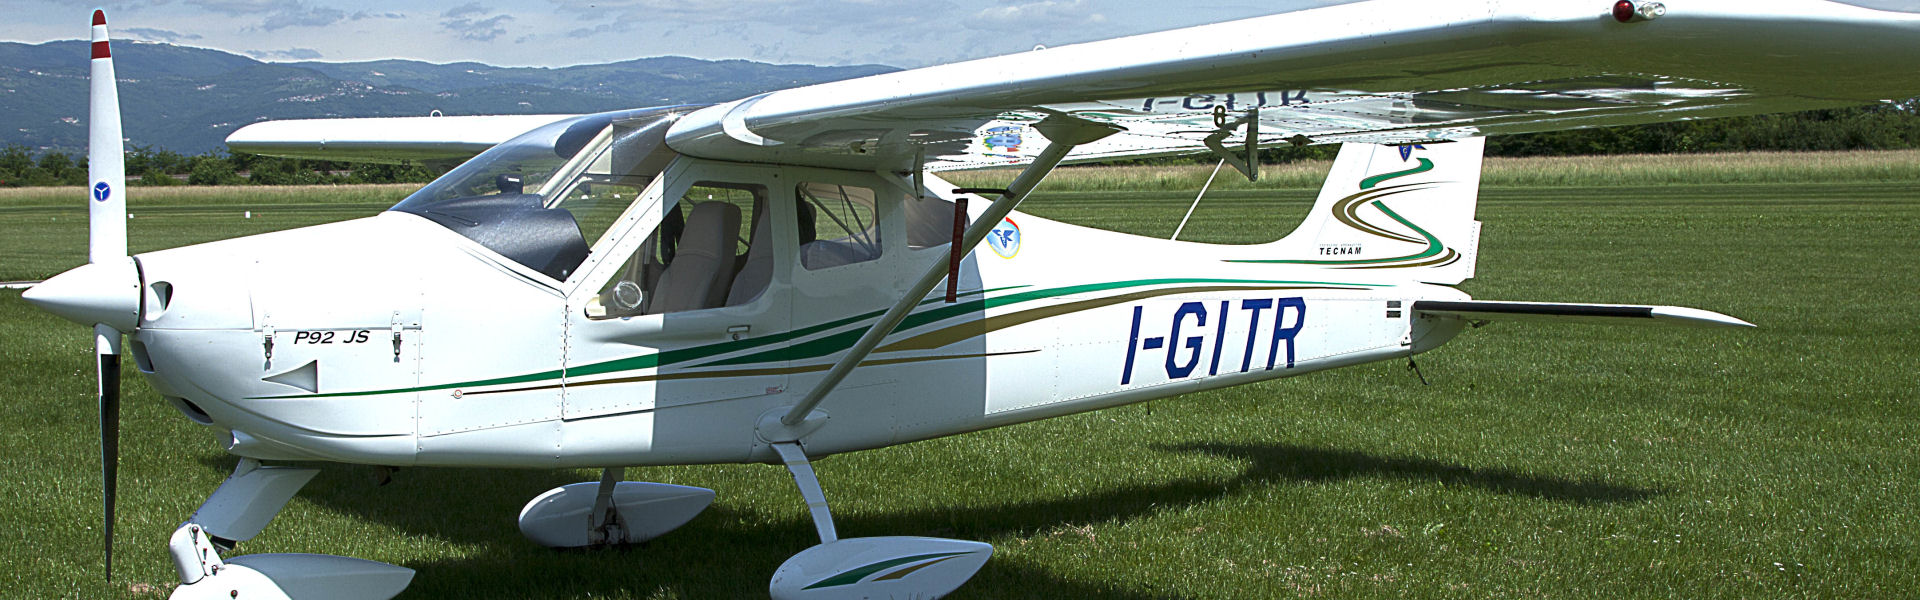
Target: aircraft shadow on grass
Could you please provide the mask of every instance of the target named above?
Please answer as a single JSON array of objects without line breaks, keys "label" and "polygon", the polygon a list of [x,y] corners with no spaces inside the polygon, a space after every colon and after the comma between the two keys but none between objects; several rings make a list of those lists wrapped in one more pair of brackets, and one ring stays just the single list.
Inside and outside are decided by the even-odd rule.
[{"label": "aircraft shadow on grass", "polygon": [[[455,595],[476,590],[519,598],[557,598],[625,592],[640,596],[667,590],[681,597],[728,597],[763,594],[767,578],[782,561],[817,541],[811,523],[800,513],[769,525],[762,516],[717,504],[684,527],[652,543],[632,548],[586,551],[553,551],[521,538],[511,520],[531,494],[580,480],[574,472],[459,469],[422,469],[402,471],[390,486],[374,487],[375,468],[333,466],[300,495],[321,506],[422,537],[480,548],[461,557],[402,563],[419,571],[409,596]],[[952,537],[1000,543],[1067,524],[1118,522],[1211,502],[1278,483],[1310,483],[1359,478],[1436,482],[1555,502],[1605,504],[1641,501],[1661,493],[1656,490],[1498,469],[1474,468],[1434,460],[1274,443],[1199,443],[1155,446],[1157,451],[1207,454],[1247,462],[1243,472],[1229,482],[1195,478],[1124,487],[1089,494],[1004,505],[922,509],[871,514],[835,514],[842,536],[909,535]],[[1031,596],[1122,599],[1179,597],[1160,592],[1120,590],[1098,582],[1075,581],[1035,566],[1001,558],[991,561],[961,592],[970,596]],[[769,466],[767,476],[786,478],[786,473]],[[226,468],[223,460],[209,459],[211,468]]]}]

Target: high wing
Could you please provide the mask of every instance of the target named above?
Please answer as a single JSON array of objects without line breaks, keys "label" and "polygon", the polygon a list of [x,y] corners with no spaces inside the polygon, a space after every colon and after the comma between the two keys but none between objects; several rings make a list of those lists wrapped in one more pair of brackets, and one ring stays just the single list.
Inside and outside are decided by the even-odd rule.
[{"label": "high wing", "polygon": [[[1675,0],[1631,4],[1643,14],[1623,23],[1613,15],[1617,0],[1374,0],[932,67],[778,91],[691,112],[671,129],[668,144],[684,154],[723,160],[904,172],[920,165],[938,171],[1031,163],[1050,143],[1032,125],[1049,116],[1066,115],[1121,128],[1120,133],[1073,148],[1066,163],[1206,151],[1237,153],[1249,146],[1362,142],[1381,144],[1432,143],[1471,137],[1850,106],[1920,96],[1920,45],[1909,43],[1920,31],[1920,2],[1902,0]],[[249,125],[227,139],[234,151],[294,157],[383,162],[461,160],[563,115],[277,121]]]},{"label": "high wing", "polygon": [[458,163],[529,130],[576,115],[499,115],[285,120],[251,124],[236,131],[225,140],[232,151],[297,158],[379,163],[438,162]]},{"label": "high wing", "polygon": [[682,153],[716,159],[907,171],[922,159],[932,171],[1029,162],[1048,144],[1029,126],[1047,116],[1066,114],[1122,127],[1125,132],[1075,148],[1070,161],[1199,151],[1209,135],[1230,150],[1253,134],[1256,144],[1362,142],[1397,144],[1493,135],[1858,105],[1920,95],[1919,3],[1873,0],[1876,6],[1900,5],[1896,12],[1825,0],[1669,0],[1656,18],[1615,19],[1613,0],[1376,0],[939,66],[773,92],[694,112],[670,130],[669,144]]}]

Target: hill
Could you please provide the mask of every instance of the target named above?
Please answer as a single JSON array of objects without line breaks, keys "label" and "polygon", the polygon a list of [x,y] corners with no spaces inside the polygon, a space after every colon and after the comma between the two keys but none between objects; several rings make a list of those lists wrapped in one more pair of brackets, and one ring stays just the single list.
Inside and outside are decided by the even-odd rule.
[{"label": "hill", "polygon": [[[225,136],[238,127],[267,119],[425,115],[436,109],[448,115],[483,114],[583,113],[667,104],[721,102],[775,89],[889,72],[895,68],[878,65],[830,67],[664,57],[558,68],[498,67],[470,62],[438,64],[403,59],[345,63],[312,62],[268,63],[216,50],[151,42],[117,41],[114,48],[126,131],[131,143],[191,154],[222,148]],[[86,142],[88,50],[85,42],[73,40],[31,44],[0,42],[0,145],[19,144],[38,150],[82,151]]]}]

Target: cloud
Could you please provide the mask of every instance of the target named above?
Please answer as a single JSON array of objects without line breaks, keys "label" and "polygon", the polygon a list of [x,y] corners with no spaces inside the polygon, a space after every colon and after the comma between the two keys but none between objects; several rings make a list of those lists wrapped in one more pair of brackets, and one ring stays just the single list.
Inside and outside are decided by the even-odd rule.
[{"label": "cloud", "polygon": [[506,24],[515,20],[511,15],[499,14],[484,18],[476,17],[489,11],[477,3],[473,3],[456,7],[444,13],[440,26],[443,31],[449,32],[461,39],[470,41],[489,42],[507,33]]},{"label": "cloud", "polygon": [[262,21],[254,27],[265,32],[295,27],[325,27],[345,21],[375,18],[404,18],[402,14],[393,12],[377,13],[366,11],[347,12],[340,9],[324,6],[318,6],[299,0],[187,0],[187,3],[215,13],[238,17],[263,16]]},{"label": "cloud", "polygon": [[139,27],[128,27],[119,32],[137,39],[174,43],[204,39],[200,34],[181,33],[163,29]]},{"label": "cloud", "polygon": [[490,11],[478,2],[474,2],[458,6],[448,10],[442,14],[443,17],[452,18],[458,18],[488,13]]},{"label": "cloud", "polygon": [[567,33],[568,38],[580,38],[609,33],[625,33],[632,30],[631,24],[625,20],[606,23],[602,23],[590,28],[576,28]]},{"label": "cloud", "polygon": [[233,16],[245,16],[266,13],[287,6],[297,7],[302,3],[296,2],[289,3],[272,0],[188,0],[188,4],[200,7],[212,12]]},{"label": "cloud", "polygon": [[261,51],[247,51],[246,54],[260,60],[313,60],[323,58],[323,54],[311,48],[290,48],[283,50]]},{"label": "cloud", "polygon": [[[546,0],[555,7],[552,14],[581,21],[578,27],[565,33],[566,40],[593,38],[631,40],[638,36],[651,51],[672,54],[696,53],[693,48],[725,50],[705,53],[707,58],[747,58],[785,62],[918,62],[909,54],[924,53],[930,47],[950,47],[954,21],[967,15],[958,4],[975,0],[922,0],[914,2],[891,0],[731,0],[724,2],[673,0]],[[876,52],[872,48],[916,48],[915,53]]]},{"label": "cloud", "polygon": [[65,0],[54,3],[79,9],[105,9],[109,11],[109,18],[113,16],[112,11],[143,8],[158,6],[169,4],[172,0]]},{"label": "cloud", "polygon": [[298,5],[271,13],[261,24],[260,28],[267,31],[273,31],[289,27],[321,27],[335,24],[347,19],[349,15],[343,11],[337,9],[321,7],[303,7]]},{"label": "cloud", "polygon": [[[727,25],[756,24],[773,25],[801,32],[849,35],[851,27],[866,32],[913,25],[933,26],[953,9],[951,3],[935,0],[920,2],[899,2],[888,0],[818,0],[802,3],[785,0],[733,0],[729,2],[691,2],[684,0],[549,0],[560,12],[576,14],[580,20],[608,23],[636,23],[664,28],[688,25]],[[605,26],[593,30],[606,31]]]},{"label": "cloud", "polygon": [[1103,14],[1092,10],[1088,0],[1042,0],[1038,1],[1008,3],[979,10],[961,21],[962,25],[976,29],[1000,30],[1017,27],[1022,30],[1043,30],[1051,28],[1096,25],[1108,21]]}]

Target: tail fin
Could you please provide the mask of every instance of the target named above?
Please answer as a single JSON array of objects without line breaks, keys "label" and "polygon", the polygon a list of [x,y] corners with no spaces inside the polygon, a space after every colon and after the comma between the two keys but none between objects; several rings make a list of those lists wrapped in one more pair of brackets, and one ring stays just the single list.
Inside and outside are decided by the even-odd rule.
[{"label": "tail fin", "polygon": [[1394,146],[1354,143],[1344,144],[1312,210],[1301,226],[1281,240],[1258,247],[1269,259],[1236,262],[1314,265],[1334,269],[1392,270],[1405,273],[1423,282],[1454,285],[1474,276],[1480,225],[1474,218],[1485,138],[1473,138],[1443,144]]}]

